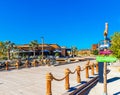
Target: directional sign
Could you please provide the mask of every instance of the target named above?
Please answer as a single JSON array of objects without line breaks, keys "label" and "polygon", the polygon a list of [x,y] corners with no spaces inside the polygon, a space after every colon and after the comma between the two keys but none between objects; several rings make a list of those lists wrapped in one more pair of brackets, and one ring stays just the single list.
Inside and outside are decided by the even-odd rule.
[{"label": "directional sign", "polygon": [[104,51],[99,51],[100,54],[103,54],[108,55],[112,53],[112,51],[111,50],[108,50]]},{"label": "directional sign", "polygon": [[106,44],[104,45],[100,45],[100,48],[104,48],[107,47],[108,49],[109,45],[110,44]]},{"label": "directional sign", "polygon": [[110,56],[97,56],[96,59],[98,62],[114,62],[118,59],[116,57]]}]

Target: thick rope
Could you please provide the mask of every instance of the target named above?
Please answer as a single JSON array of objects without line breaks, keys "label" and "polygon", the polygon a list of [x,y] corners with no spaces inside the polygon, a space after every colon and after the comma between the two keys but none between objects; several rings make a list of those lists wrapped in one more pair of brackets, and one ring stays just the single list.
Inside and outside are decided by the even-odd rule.
[{"label": "thick rope", "polygon": [[87,68],[85,66],[84,68],[79,71],[83,71]]},{"label": "thick rope", "polygon": [[[69,74],[74,74],[77,70],[76,68],[74,72],[71,72],[69,69],[69,73],[64,77],[60,79],[58,79],[53,76],[52,75],[52,79],[56,80],[57,81],[61,81],[65,79]],[[86,68],[86,66],[92,66],[87,64],[84,68],[79,71],[84,71]]]},{"label": "thick rope", "polygon": [[53,76],[52,75],[52,79],[56,80],[57,81],[61,81],[65,79],[69,74],[69,72],[66,76],[60,79],[58,79]]},{"label": "thick rope", "polygon": [[73,74],[77,71],[76,68],[74,72],[71,72],[69,69],[69,73],[64,77],[60,79],[58,79],[53,76],[52,75],[52,79],[56,80],[57,81],[61,81],[65,79],[69,74]]},{"label": "thick rope", "polygon": [[73,74],[77,71],[76,68],[74,72],[71,72],[71,70],[70,70],[70,74]]}]

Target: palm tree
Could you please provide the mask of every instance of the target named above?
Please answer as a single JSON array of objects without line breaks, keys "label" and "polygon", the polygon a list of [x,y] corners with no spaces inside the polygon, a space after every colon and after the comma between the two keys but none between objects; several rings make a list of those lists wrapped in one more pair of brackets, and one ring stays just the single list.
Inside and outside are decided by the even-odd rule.
[{"label": "palm tree", "polygon": [[37,40],[32,40],[34,41],[31,41],[29,45],[34,51],[34,58],[35,56],[35,51],[38,46],[39,45]]},{"label": "palm tree", "polygon": [[5,46],[4,42],[0,42],[0,56],[3,56],[5,51]]},{"label": "palm tree", "polygon": [[3,44],[5,44],[5,48],[7,52],[7,56],[9,60],[10,58],[10,51],[14,49],[15,47],[15,43],[10,42],[12,41],[7,41]]},{"label": "palm tree", "polygon": [[75,46],[73,46],[71,47],[72,55],[74,58],[76,51],[77,53],[77,47]]}]

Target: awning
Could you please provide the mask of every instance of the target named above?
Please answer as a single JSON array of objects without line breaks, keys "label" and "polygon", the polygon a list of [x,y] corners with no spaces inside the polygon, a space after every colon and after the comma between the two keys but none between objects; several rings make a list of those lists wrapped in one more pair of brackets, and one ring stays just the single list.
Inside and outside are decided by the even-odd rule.
[{"label": "awning", "polygon": [[[43,52],[51,52],[48,50],[43,50]],[[42,51],[41,50],[41,52],[42,52]]]},{"label": "awning", "polygon": [[63,51],[57,49],[52,52],[58,52],[58,53]]}]

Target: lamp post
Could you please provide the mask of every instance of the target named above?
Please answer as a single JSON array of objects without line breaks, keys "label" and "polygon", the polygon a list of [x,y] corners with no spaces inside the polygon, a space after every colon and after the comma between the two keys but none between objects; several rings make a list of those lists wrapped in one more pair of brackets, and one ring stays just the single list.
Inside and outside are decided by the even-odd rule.
[{"label": "lamp post", "polygon": [[41,37],[42,43],[42,62],[43,62],[44,50],[43,52],[44,48],[44,37]]}]

